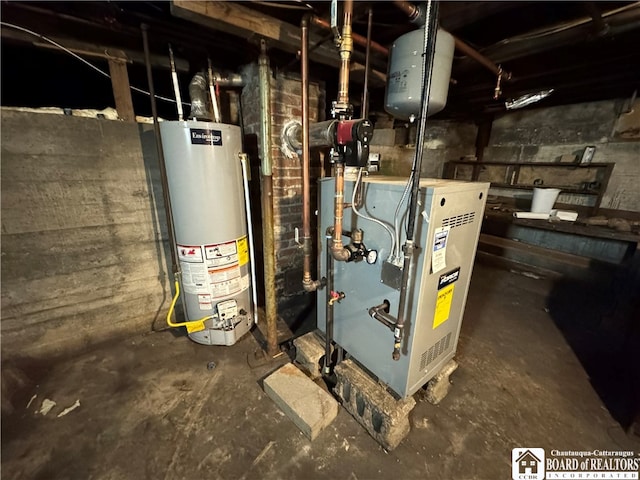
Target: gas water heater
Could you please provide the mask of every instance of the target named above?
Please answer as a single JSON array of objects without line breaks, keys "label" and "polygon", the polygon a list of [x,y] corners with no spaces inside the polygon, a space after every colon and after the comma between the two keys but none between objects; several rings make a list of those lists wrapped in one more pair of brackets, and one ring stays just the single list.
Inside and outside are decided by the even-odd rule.
[{"label": "gas water heater", "polygon": [[177,258],[179,264],[182,299],[187,321],[206,318],[204,329],[187,327],[190,338],[198,343],[212,345],[232,345],[252,327],[253,315],[250,288],[250,257],[241,160],[241,130],[238,126],[202,121],[164,121],[160,125],[175,232]]}]

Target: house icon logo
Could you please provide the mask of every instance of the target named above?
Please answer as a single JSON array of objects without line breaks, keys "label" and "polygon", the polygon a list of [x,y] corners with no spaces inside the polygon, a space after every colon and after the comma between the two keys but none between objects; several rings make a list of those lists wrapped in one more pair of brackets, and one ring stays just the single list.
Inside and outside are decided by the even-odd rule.
[{"label": "house icon logo", "polygon": [[512,450],[512,476],[513,480],[544,480],[545,476],[545,451],[541,448],[516,448]]}]

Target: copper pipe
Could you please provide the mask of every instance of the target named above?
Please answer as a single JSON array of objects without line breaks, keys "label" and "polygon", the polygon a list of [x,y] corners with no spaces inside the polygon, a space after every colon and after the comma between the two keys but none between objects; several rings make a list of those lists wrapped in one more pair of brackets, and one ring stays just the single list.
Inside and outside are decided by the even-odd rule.
[{"label": "copper pipe", "polygon": [[[322,18],[316,16],[312,16],[310,20],[312,24],[316,26],[327,30],[331,29],[330,23],[326,20]],[[370,48],[375,52],[383,56],[388,56],[389,52],[389,49],[378,43],[374,41],[371,41]],[[356,33],[352,32],[352,38],[354,43],[360,46],[366,47],[367,43],[367,38],[360,35]]]},{"label": "copper pipe", "polygon": [[337,103],[340,105],[347,105],[349,102],[349,83],[350,63],[351,55],[353,51],[352,21],[353,5],[353,0],[345,0],[344,5],[344,21],[342,31],[342,40],[340,46],[340,54],[341,62],[338,93]]},{"label": "copper pipe", "polygon": [[[419,18],[421,16],[420,9],[409,1],[401,0],[394,0],[394,4],[407,15],[409,19],[412,23],[418,21],[420,21]],[[423,23],[424,19],[421,20]]]},{"label": "copper pipe", "polygon": [[456,49],[467,56],[473,59],[492,72],[494,75],[499,76],[505,80],[510,80],[513,75],[509,72],[503,71],[501,67],[497,65],[487,57],[483,55],[479,52],[458,38],[454,36],[455,46]]},{"label": "copper pipe", "polygon": [[312,279],[311,270],[311,261],[312,251],[310,217],[310,181],[309,122],[309,84],[308,61],[308,22],[306,17],[301,20],[301,70],[302,92],[302,169],[303,191],[303,212],[302,216],[303,226],[303,235],[302,239],[303,255],[303,278],[302,283],[304,291],[311,292],[317,290],[321,285],[320,281]]},{"label": "copper pipe", "polygon": [[335,165],[335,182],[334,205],[334,223],[332,244],[331,251],[333,258],[338,261],[345,261],[351,256],[348,250],[344,248],[342,241],[342,227],[344,207],[344,163],[338,162]]},{"label": "copper pipe", "polygon": [[[458,38],[454,36],[455,46],[460,52],[473,59],[489,70],[498,77],[501,67],[497,65],[491,60]],[[394,5],[406,14],[412,23],[424,24],[424,14],[419,7],[406,0],[393,0]],[[506,80],[511,80],[512,76],[511,72],[502,71],[501,79]]]}]

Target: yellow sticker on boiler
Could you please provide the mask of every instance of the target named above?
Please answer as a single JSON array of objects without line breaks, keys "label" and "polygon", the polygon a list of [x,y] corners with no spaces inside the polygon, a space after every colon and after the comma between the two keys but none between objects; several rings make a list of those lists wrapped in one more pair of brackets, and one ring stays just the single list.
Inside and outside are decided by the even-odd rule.
[{"label": "yellow sticker on boiler", "polygon": [[237,240],[237,245],[239,265],[242,266],[249,262],[249,251],[248,240],[246,236]]},{"label": "yellow sticker on boiler", "polygon": [[452,283],[438,291],[438,296],[437,296],[435,312],[433,322],[433,330],[450,318],[449,317],[451,308],[454,289],[454,284]]}]

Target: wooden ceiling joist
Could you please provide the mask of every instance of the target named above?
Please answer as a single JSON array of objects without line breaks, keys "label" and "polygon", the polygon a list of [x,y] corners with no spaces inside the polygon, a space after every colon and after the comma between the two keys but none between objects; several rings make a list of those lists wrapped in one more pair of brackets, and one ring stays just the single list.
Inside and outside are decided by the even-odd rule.
[{"label": "wooden ceiling joist", "polygon": [[[257,43],[261,38],[265,39],[271,48],[275,48],[295,54],[300,50],[301,38],[301,33],[298,27],[233,2],[214,1],[171,0],[171,13],[176,17],[196,23],[209,28],[244,38],[248,41]],[[340,59],[336,49],[331,43],[327,42],[312,50],[309,56],[311,61],[336,68],[340,67]],[[384,82],[386,75],[382,72],[372,69],[371,74],[372,83],[380,85],[380,81]],[[352,72],[362,72],[364,66],[356,62],[352,62]],[[321,37],[312,33],[309,37],[312,45],[321,41]],[[354,81],[363,82],[363,75],[354,75]]]}]

